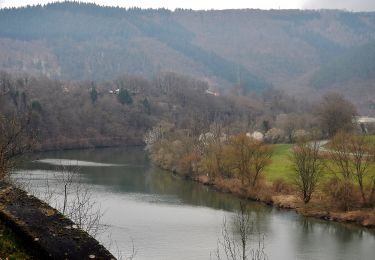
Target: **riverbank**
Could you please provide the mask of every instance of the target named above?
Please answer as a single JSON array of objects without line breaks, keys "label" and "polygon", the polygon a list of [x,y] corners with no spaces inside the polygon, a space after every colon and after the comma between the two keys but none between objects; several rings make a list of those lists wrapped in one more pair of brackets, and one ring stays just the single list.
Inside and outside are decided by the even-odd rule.
[{"label": "riverbank", "polygon": [[43,140],[43,142],[36,143],[33,148],[33,152],[41,152],[63,150],[90,149],[97,148],[115,147],[130,146],[140,146],[144,145],[144,141],[140,138],[123,138],[107,137],[105,138],[81,138],[77,139],[73,138],[64,138]]},{"label": "riverbank", "polygon": [[[104,167],[84,166],[80,167],[80,175],[95,195],[95,199],[101,206],[105,214],[102,220],[109,227],[108,231],[118,246],[118,251],[127,256],[131,251],[133,237],[135,248],[137,252],[136,259],[180,259],[182,254],[184,259],[195,260],[206,260],[212,250],[216,250],[223,219],[230,220],[240,201],[236,196],[216,191],[208,186],[166,172],[151,164],[143,147],[126,147],[116,148],[60,151],[37,154],[38,159],[66,159],[114,165]],[[331,221],[321,221],[296,215],[292,210],[278,210],[262,203],[249,201],[258,231],[265,236],[266,249],[270,259],[312,259],[318,255],[323,259],[341,260],[362,259],[373,259],[374,230],[362,228],[353,225],[341,224]],[[26,183],[37,194],[43,194],[45,177],[49,178],[49,188],[62,192],[61,183],[56,182],[56,165],[30,161],[22,165],[14,177],[20,183]],[[103,241],[108,241],[107,236],[99,235]],[[294,250],[284,250],[280,253],[280,248],[291,248]],[[299,243],[301,239],[310,243]]]},{"label": "riverbank", "polygon": [[53,208],[47,204],[19,189],[7,183],[0,183],[0,217],[7,227],[11,228],[22,241],[30,254],[37,259],[116,259],[108,250],[98,243],[95,239],[85,232],[81,230],[70,220]]},{"label": "riverbank", "polygon": [[[281,172],[281,176],[288,176],[290,169],[290,165],[286,163],[288,160],[289,153],[287,151],[292,145],[278,145],[272,159],[274,161],[268,169],[267,174],[267,180],[262,182],[256,189],[241,188],[240,180],[236,179],[230,179],[218,178],[214,181],[210,180],[207,176],[203,175],[187,176],[191,179],[202,184],[207,185],[220,192],[231,193],[238,197],[261,202],[278,208],[295,210],[297,213],[307,217],[312,217],[320,219],[345,223],[350,223],[369,228],[375,228],[375,209],[357,209],[348,211],[344,211],[337,209],[331,207],[324,198],[324,194],[317,193],[307,205],[302,202],[295,192],[291,192],[290,185],[283,183],[279,183],[280,174],[272,174],[272,172]],[[106,145],[92,146],[87,143],[83,146],[66,146],[66,144],[62,146],[64,150],[90,148],[107,147]],[[127,142],[127,146],[140,146],[142,142]],[[51,148],[44,147],[43,151],[54,150],[60,150]],[[109,147],[124,146],[118,143],[115,145],[109,145]]]},{"label": "riverbank", "polygon": [[24,244],[22,240],[14,233],[12,229],[8,227],[6,223],[0,219],[0,259],[20,259],[27,260],[32,258],[28,251],[23,245]]},{"label": "riverbank", "polygon": [[[161,168],[172,171],[210,186],[219,191],[231,193],[239,197],[259,201],[281,208],[292,209],[301,215],[340,222],[356,224],[365,227],[375,227],[375,183],[373,183],[375,164],[371,157],[366,157],[366,162],[362,159],[346,167],[350,158],[332,158],[330,154],[320,153],[314,160],[319,161],[319,171],[314,178],[314,183],[306,181],[302,185],[314,185],[311,192],[306,193],[303,201],[301,182],[300,178],[306,178],[306,176],[298,176],[295,167],[302,167],[304,172],[312,170],[306,168],[306,154],[299,154],[301,162],[295,162],[293,158],[296,154],[296,146],[289,144],[281,144],[271,145],[249,138],[244,133],[232,136],[229,140],[204,142],[192,137],[187,137],[172,135],[161,139],[150,147],[149,154],[152,161]],[[372,144],[349,135],[334,139],[336,144],[344,145],[346,140],[351,140],[353,147],[361,147],[371,152]],[[341,176],[343,172],[349,172],[349,177]],[[304,192],[310,191],[310,187],[305,187]],[[346,150],[351,148],[344,146]],[[338,150],[342,148],[334,148]],[[343,164],[344,168],[340,168]]]},{"label": "riverbank", "polygon": [[[308,204],[304,204],[300,198],[295,194],[288,192],[288,188],[276,187],[270,183],[262,183],[254,188],[242,188],[239,179],[224,179],[222,178],[210,181],[208,177],[203,175],[198,175],[189,179],[211,187],[219,192],[230,193],[240,198],[256,201],[282,209],[290,209],[306,217],[310,217],[330,221],[334,221],[342,223],[348,223],[357,225],[368,228],[375,228],[375,209],[371,208],[366,209],[357,209],[348,211],[344,211],[330,207],[324,200],[323,196],[320,194],[316,194]],[[279,192],[274,190],[280,188]]]}]

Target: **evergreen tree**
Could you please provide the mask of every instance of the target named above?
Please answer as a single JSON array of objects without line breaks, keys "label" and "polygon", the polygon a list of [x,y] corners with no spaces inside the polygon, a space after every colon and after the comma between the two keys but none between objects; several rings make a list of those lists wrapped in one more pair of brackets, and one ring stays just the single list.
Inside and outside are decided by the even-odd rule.
[{"label": "evergreen tree", "polygon": [[120,88],[118,95],[118,99],[121,104],[132,104],[133,102],[132,98],[129,93],[127,89],[123,88]]},{"label": "evergreen tree", "polygon": [[147,98],[145,98],[142,102],[143,105],[145,109],[147,114],[150,115],[151,111],[150,104]]},{"label": "evergreen tree", "polygon": [[34,99],[31,103],[31,108],[33,111],[37,111],[39,113],[43,112],[42,111],[42,107],[39,101],[35,100]]},{"label": "evergreen tree", "polygon": [[97,91],[95,86],[92,86],[90,93],[90,96],[93,104],[94,103],[97,101],[98,95]]}]

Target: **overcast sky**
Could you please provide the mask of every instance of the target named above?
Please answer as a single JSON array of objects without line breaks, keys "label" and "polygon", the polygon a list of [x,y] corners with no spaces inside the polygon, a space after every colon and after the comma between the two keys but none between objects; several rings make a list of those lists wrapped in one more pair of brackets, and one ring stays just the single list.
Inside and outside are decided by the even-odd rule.
[{"label": "overcast sky", "polygon": [[[324,9],[328,8],[339,9],[345,9],[351,11],[375,11],[375,0],[83,0],[80,2],[94,2],[101,5],[113,6],[130,7],[155,8],[165,7],[172,10],[176,8],[199,9],[221,9],[244,8],[276,9]],[[38,4],[45,4],[51,2],[56,2],[56,0],[0,0],[0,8],[9,7],[15,7]]]}]

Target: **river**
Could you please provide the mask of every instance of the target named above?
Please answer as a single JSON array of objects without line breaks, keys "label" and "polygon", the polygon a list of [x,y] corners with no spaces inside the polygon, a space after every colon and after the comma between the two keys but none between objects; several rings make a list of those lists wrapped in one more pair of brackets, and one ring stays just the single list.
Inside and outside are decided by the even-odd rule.
[{"label": "river", "polygon": [[[216,250],[224,218],[231,219],[240,200],[231,195],[220,193],[200,184],[178,177],[159,169],[151,164],[142,148],[134,147],[130,148],[111,148],[47,152],[35,154],[29,162],[24,163],[13,177],[21,182],[39,196],[46,187],[46,178],[49,185],[59,191],[62,184],[57,180],[56,165],[61,164],[78,166],[81,179],[89,188],[103,213],[102,221],[107,228],[97,238],[115,254],[127,255],[132,249],[133,244],[136,251],[136,259],[184,259],[189,260],[210,259],[210,254]],[[351,259],[371,260],[375,259],[375,232],[362,228],[302,217],[289,210],[280,210],[254,202],[246,202],[251,210],[257,232],[252,239],[255,247],[260,233],[264,240],[265,251],[269,259],[302,260],[328,259],[337,260]]]}]

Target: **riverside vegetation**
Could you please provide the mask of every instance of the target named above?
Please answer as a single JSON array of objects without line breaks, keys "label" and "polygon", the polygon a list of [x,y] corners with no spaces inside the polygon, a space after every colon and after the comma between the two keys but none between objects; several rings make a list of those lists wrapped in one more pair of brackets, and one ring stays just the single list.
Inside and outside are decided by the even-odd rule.
[{"label": "riverside vegetation", "polygon": [[[319,138],[332,138],[341,132],[356,133],[358,129],[352,119],[357,113],[354,105],[338,94],[327,94],[319,101],[310,102],[289,96],[277,90],[269,89],[260,96],[245,97],[236,95],[216,96],[209,93],[207,83],[172,73],[161,74],[151,80],[139,77],[128,76],[105,82],[74,82],[53,80],[25,75],[13,76],[3,72],[0,76],[2,118],[0,122],[4,133],[1,140],[1,169],[5,176],[10,172],[16,159],[32,147],[39,150],[146,144],[152,159],[157,165],[214,186],[218,189],[285,207],[296,208],[299,212],[324,218],[347,219],[366,225],[373,225],[373,153],[367,138],[353,137],[351,147],[343,146],[343,141],[332,142],[333,148],[324,153],[315,153],[298,141],[313,135]],[[296,143],[297,147],[292,150],[291,162],[286,154],[290,146],[275,143]],[[305,169],[307,172],[309,191],[301,190],[301,184],[304,180]],[[256,131],[264,137],[263,141],[255,140],[248,131]],[[349,205],[341,206],[340,201],[345,201],[344,197],[351,198]],[[299,193],[305,193],[305,203],[300,204]],[[299,160],[304,160],[303,156],[310,160],[306,165],[299,165]],[[328,190],[338,190],[344,194],[327,194]],[[341,157],[336,156],[340,150],[344,151]],[[342,186],[328,188],[336,183]],[[294,171],[287,165],[295,165]],[[349,165],[345,170],[341,164]],[[338,137],[334,140],[346,140]],[[312,167],[312,171],[303,167]]]},{"label": "riverside vegetation", "polygon": [[157,165],[207,185],[211,185],[218,190],[232,193],[241,197],[260,201],[284,208],[291,208],[304,215],[344,222],[353,222],[364,226],[373,227],[375,223],[375,144],[372,139],[352,133],[338,132],[324,148],[321,143],[305,137],[299,140],[293,145],[272,145],[266,144],[242,133],[228,136],[219,131],[204,138],[188,136],[182,131],[173,131],[172,133],[154,134],[154,139],[148,148],[152,159]]},{"label": "riverside vegetation", "polygon": [[[0,123],[3,134],[0,140],[2,178],[7,178],[14,168],[18,159],[32,149],[42,150],[137,144],[145,143],[153,161],[158,165],[226,192],[231,192],[241,197],[255,199],[286,208],[293,208],[305,215],[355,222],[365,226],[373,226],[374,206],[373,162],[372,137],[357,136],[352,119],[356,112],[354,106],[339,94],[326,94],[318,104],[301,101],[275,90],[270,90],[261,97],[217,96],[207,93],[208,86],[203,82],[175,74],[163,74],[151,80],[130,76],[107,82],[65,82],[27,76],[12,76],[2,72],[0,79],[2,117]],[[320,138],[334,138],[324,149],[324,153],[315,153],[309,137],[313,134]],[[293,155],[309,162],[299,167],[297,161],[293,163]],[[264,134],[264,141],[257,140],[258,136]],[[308,189],[296,189],[304,186],[306,180]],[[337,158],[337,151],[342,151],[341,157]],[[261,131],[251,134],[244,131]],[[348,140],[352,140],[349,146],[345,146]],[[343,164],[349,168],[339,168]],[[297,166],[294,172],[291,165]],[[293,150],[293,143],[298,143]],[[263,248],[258,248],[261,255]]]}]

